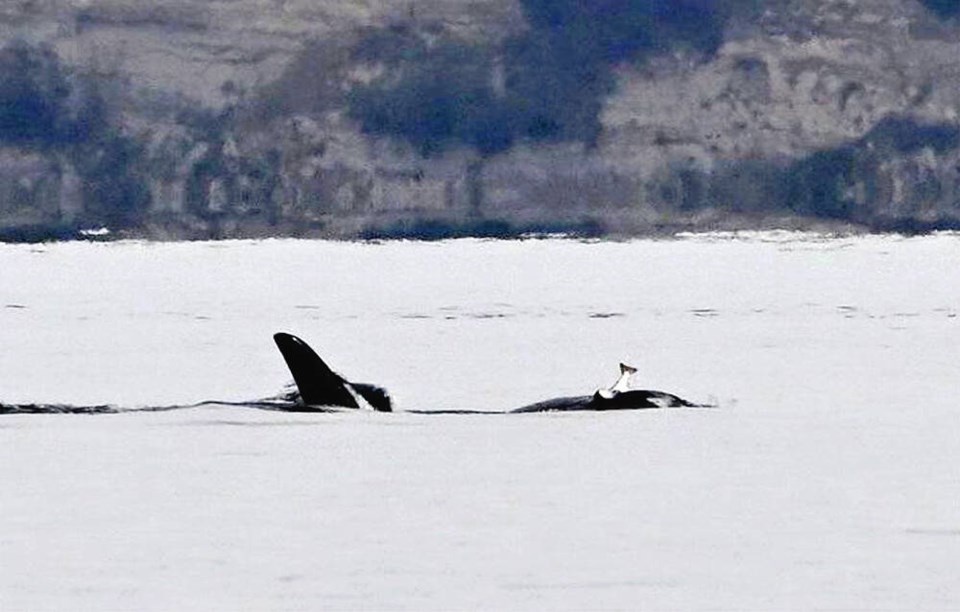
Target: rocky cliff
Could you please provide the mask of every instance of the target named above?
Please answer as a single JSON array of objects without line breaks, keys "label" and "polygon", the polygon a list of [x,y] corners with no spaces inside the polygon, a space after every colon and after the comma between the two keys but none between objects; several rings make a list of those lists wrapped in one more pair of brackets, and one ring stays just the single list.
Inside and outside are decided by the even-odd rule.
[{"label": "rocky cliff", "polygon": [[[592,141],[523,139],[492,153],[456,143],[427,155],[405,140],[365,132],[343,102],[353,84],[369,82],[391,67],[356,50],[356,32],[416,28],[430,36],[486,44],[513,36],[527,28],[521,4],[512,0],[410,0],[401,2],[278,0],[9,0],[0,5],[0,46],[16,41],[53,50],[74,82],[92,82],[109,110],[112,128],[79,144],[0,140],[0,223],[11,237],[30,236],[22,228],[115,225],[134,233],[165,237],[294,234],[344,236],[569,229],[632,234],[675,228],[747,227],[761,225],[811,226],[823,219],[886,228],[952,227],[960,224],[960,24],[932,13],[916,0],[783,0],[752,18],[728,21],[720,47],[707,56],[678,49],[614,66],[614,89],[601,100],[599,135]],[[104,203],[119,198],[122,215],[107,214]],[[490,77],[496,86],[500,68],[494,57]]]}]

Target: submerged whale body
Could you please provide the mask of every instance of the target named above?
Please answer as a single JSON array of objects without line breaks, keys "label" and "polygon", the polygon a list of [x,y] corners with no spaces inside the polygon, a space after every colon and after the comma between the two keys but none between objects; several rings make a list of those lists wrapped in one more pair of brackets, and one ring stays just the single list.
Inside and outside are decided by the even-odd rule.
[{"label": "submerged whale body", "polygon": [[[294,402],[295,409],[308,410],[330,408],[364,409],[384,412],[392,411],[391,400],[386,390],[375,385],[350,382],[331,370],[310,346],[296,336],[282,332],[274,335],[274,339],[294,378],[297,390],[286,398]],[[703,407],[672,394],[660,391],[630,389],[629,382],[636,369],[621,363],[621,376],[609,389],[601,389],[590,395],[549,399],[509,411],[511,413],[528,413],[537,412],[627,410],[682,407]],[[438,411],[453,413],[467,413],[472,411]]]},{"label": "submerged whale body", "polygon": [[295,380],[297,392],[288,396],[298,408],[308,409],[313,408],[334,407],[372,410],[382,412],[392,412],[392,406],[390,398],[386,390],[379,386],[363,383],[351,383],[330,369],[309,345],[295,336],[285,333],[276,333],[273,338]]}]

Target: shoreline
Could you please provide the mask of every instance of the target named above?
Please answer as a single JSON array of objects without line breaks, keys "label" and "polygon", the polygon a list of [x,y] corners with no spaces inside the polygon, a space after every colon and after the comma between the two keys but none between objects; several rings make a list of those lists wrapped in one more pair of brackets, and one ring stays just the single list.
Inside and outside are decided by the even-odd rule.
[{"label": "shoreline", "polygon": [[352,242],[417,241],[426,242],[464,238],[512,240],[556,238],[578,240],[626,241],[640,239],[669,239],[684,234],[759,232],[796,232],[820,235],[847,236],[885,235],[920,236],[944,232],[960,231],[960,220],[948,219],[933,220],[895,219],[866,223],[799,217],[711,219],[708,223],[688,220],[640,223],[614,224],[612,219],[586,217],[573,222],[518,222],[500,217],[456,220],[433,218],[401,219],[386,223],[357,223],[353,220],[336,219],[321,227],[276,226],[268,228],[257,225],[233,224],[229,227],[192,227],[151,224],[142,227],[119,229],[73,225],[29,225],[0,228],[0,244],[29,244],[67,242],[114,242],[128,240],[155,242],[181,242],[280,239],[296,239]]}]

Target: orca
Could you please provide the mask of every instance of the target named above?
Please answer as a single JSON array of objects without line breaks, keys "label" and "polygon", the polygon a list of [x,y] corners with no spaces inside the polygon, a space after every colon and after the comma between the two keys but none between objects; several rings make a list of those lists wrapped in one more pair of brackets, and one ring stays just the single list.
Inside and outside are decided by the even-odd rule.
[{"label": "orca", "polygon": [[625,410],[688,407],[695,408],[708,406],[690,402],[676,395],[656,390],[632,390],[616,394],[612,397],[604,397],[599,391],[593,395],[556,398],[539,402],[511,410],[510,413],[521,413],[567,411],[590,411]]},{"label": "orca", "polygon": [[[304,410],[347,409],[363,409],[385,412],[392,412],[391,400],[386,390],[376,385],[350,382],[330,369],[314,350],[301,339],[293,335],[281,332],[274,335],[274,339],[294,379],[297,390],[283,398],[293,402],[296,409]],[[610,387],[598,390],[591,395],[553,398],[508,411],[508,413],[532,413],[537,412],[626,410],[707,406],[693,403],[673,394],[654,390],[632,390],[629,383],[637,369],[621,363],[619,379]],[[452,410],[438,411],[417,410],[411,412],[446,414],[498,414],[493,412]]]},{"label": "orca", "polygon": [[291,334],[280,332],[272,336],[294,379],[297,390],[284,398],[294,402],[298,409],[319,409],[340,408],[372,410],[379,412],[392,412],[391,400],[386,390],[379,386],[363,383],[351,383],[330,369],[314,350],[301,339]]},{"label": "orca", "polygon": [[635,367],[620,363],[620,377],[609,389],[600,389],[591,395],[555,398],[535,403],[512,410],[511,413],[523,413],[565,411],[590,411],[623,410],[688,407],[707,407],[700,404],[696,404],[671,393],[653,390],[635,390],[630,388],[630,379],[637,371]]}]

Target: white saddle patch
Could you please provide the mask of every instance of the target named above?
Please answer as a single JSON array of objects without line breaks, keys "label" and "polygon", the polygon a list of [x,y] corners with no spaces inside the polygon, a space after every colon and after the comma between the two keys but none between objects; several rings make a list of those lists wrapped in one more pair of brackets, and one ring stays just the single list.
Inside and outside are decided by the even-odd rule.
[{"label": "white saddle patch", "polygon": [[672,407],[672,400],[669,398],[657,396],[654,395],[648,398],[648,400],[659,408],[665,408]]},{"label": "white saddle patch", "polygon": [[375,411],[372,405],[359,393],[349,383],[345,383],[345,387],[357,404],[358,408],[361,410]]}]

